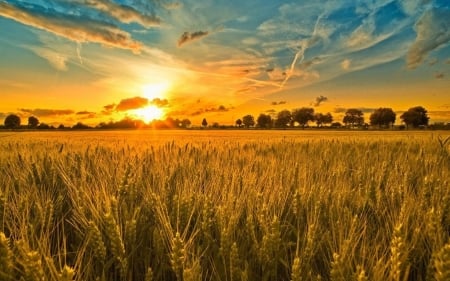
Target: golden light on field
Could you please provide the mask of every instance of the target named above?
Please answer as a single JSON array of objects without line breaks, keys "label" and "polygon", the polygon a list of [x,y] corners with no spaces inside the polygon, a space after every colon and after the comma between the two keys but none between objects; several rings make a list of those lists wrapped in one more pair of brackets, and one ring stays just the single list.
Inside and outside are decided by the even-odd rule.
[{"label": "golden light on field", "polygon": [[145,122],[148,123],[156,119],[162,119],[164,115],[164,111],[163,109],[153,105],[148,106],[134,111],[134,115]]},{"label": "golden light on field", "polygon": [[164,81],[156,83],[144,85],[142,90],[143,92],[144,97],[145,97],[151,101],[157,98],[161,99],[165,98],[165,96],[170,86],[169,82],[165,81]]}]

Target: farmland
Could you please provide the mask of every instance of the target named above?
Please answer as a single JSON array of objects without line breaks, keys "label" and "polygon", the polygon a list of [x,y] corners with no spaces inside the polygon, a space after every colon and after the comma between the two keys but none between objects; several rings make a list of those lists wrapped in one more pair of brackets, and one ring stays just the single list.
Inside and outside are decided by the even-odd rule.
[{"label": "farmland", "polygon": [[0,136],[0,280],[200,280],[294,280],[450,280],[450,149],[449,132],[405,131],[354,132],[286,131],[163,131],[132,131],[80,132],[2,132]]}]

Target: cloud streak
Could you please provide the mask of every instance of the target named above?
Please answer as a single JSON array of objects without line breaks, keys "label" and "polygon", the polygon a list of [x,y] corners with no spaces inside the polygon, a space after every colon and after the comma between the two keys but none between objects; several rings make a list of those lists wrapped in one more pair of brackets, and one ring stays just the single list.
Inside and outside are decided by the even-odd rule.
[{"label": "cloud streak", "polygon": [[111,1],[107,0],[85,0],[84,2],[88,5],[101,11],[120,21],[124,23],[130,23],[135,22],[140,24],[146,27],[158,26],[161,24],[161,20],[157,17],[153,15],[148,15],[142,14],[138,11],[131,7],[115,3]]},{"label": "cloud streak", "polygon": [[416,24],[416,30],[417,36],[415,41],[409,49],[407,56],[407,68],[413,69],[419,66],[430,52],[442,46],[450,41],[450,10],[441,10],[433,9],[425,12]]},{"label": "cloud streak", "polygon": [[38,108],[36,109],[32,109],[20,108],[19,111],[23,113],[27,113],[31,115],[34,115],[38,117],[45,117],[58,116],[71,115],[75,113],[73,110],[67,109],[42,109]]},{"label": "cloud streak", "polygon": [[130,34],[120,29],[113,25],[104,22],[69,14],[59,14],[48,9],[41,9],[37,6],[32,6],[22,7],[2,2],[0,5],[0,16],[14,20],[23,24],[47,31],[75,42],[93,42],[112,47],[131,50],[136,53],[140,52],[143,44],[132,39]]},{"label": "cloud streak", "polygon": [[116,111],[125,111],[142,108],[147,106],[148,104],[149,106],[149,101],[147,98],[139,97],[132,97],[134,98],[129,98],[121,100],[117,106],[115,108]]}]

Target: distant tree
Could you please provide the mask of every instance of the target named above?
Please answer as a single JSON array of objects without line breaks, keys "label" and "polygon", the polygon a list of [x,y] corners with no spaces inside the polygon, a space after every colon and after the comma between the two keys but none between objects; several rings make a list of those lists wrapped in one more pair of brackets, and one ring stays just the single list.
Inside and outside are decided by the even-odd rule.
[{"label": "distant tree", "polygon": [[333,122],[332,124],[331,122],[331,127],[334,128],[338,128],[342,127],[342,124],[339,122]]},{"label": "distant tree", "polygon": [[257,121],[257,125],[262,128],[270,128],[272,124],[272,119],[270,115],[264,114],[262,113],[258,116]]},{"label": "distant tree", "polygon": [[[62,124],[61,123],[58,127],[58,129],[65,129],[65,126]],[[104,123],[100,123],[100,124],[99,126],[102,127],[100,126],[101,124],[105,124]]]},{"label": "distant tree", "polygon": [[184,128],[189,128],[191,125],[191,121],[188,119],[183,119],[181,122],[181,126]]},{"label": "distant tree", "polygon": [[255,121],[253,116],[251,115],[247,115],[243,117],[242,121],[244,126],[248,128],[253,126],[255,125]]},{"label": "distant tree", "polygon": [[83,129],[87,129],[91,128],[89,126],[84,124],[80,122],[77,123],[77,124],[72,127],[72,129],[78,129],[76,130]]},{"label": "distant tree", "polygon": [[331,114],[332,113],[321,114],[323,113],[316,113],[314,119],[316,121],[317,127],[320,127],[325,124],[331,124],[333,122],[333,118]]},{"label": "distant tree", "polygon": [[237,119],[236,122],[235,121],[237,127],[240,128],[242,125],[243,121],[241,119]]},{"label": "distant tree", "polygon": [[421,106],[417,106],[409,109],[400,116],[400,117],[404,123],[408,126],[418,127],[422,125],[423,126],[429,125],[428,124],[429,120],[430,119],[425,108]]},{"label": "distant tree", "polygon": [[394,124],[396,119],[396,113],[390,108],[379,108],[374,111],[370,116],[370,124],[375,126],[376,124],[380,127],[384,126],[388,127]]},{"label": "distant tree", "polygon": [[38,118],[34,117],[35,116],[30,116],[28,119],[28,127],[31,128],[35,128],[39,125],[39,121]]},{"label": "distant tree", "polygon": [[219,129],[220,125],[218,122],[214,122],[212,125],[212,127],[217,129],[218,127]]},{"label": "distant tree", "polygon": [[299,123],[302,127],[303,128],[307,125],[309,121],[314,121],[314,109],[312,108],[302,107],[304,108],[296,109],[294,110],[292,114],[293,120],[294,121]]},{"label": "distant tree", "polygon": [[362,126],[364,125],[364,121],[363,112],[360,110],[355,108],[351,108],[346,111],[342,122],[348,126],[354,127],[357,126]]},{"label": "distant tree", "polygon": [[275,122],[275,125],[276,127],[285,128],[291,123],[292,119],[292,115],[290,111],[288,110],[282,110],[277,114],[277,118]]},{"label": "distant tree", "polygon": [[50,129],[51,128],[48,124],[44,123],[40,123],[39,126],[35,127],[38,129]]},{"label": "distant tree", "polygon": [[202,121],[202,127],[207,127],[208,123],[205,117]]},{"label": "distant tree", "polygon": [[10,114],[5,118],[4,123],[5,128],[13,129],[15,128],[19,128],[21,123],[21,121],[20,117],[14,114]]}]

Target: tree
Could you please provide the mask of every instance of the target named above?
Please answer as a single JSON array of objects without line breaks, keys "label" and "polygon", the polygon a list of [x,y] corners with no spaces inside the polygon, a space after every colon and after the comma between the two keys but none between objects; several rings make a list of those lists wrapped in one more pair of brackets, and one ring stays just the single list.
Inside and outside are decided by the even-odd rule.
[{"label": "tree", "polygon": [[237,127],[240,128],[242,125],[243,121],[241,119],[237,119],[236,122],[235,121]]},{"label": "tree", "polygon": [[202,121],[202,127],[207,127],[208,123],[205,117]]},{"label": "tree", "polygon": [[39,124],[40,123],[38,119],[39,118],[33,117],[35,116],[30,116],[28,119],[28,127],[31,128],[36,128]]},{"label": "tree", "polygon": [[188,119],[183,119],[181,122],[181,126],[184,128],[189,128],[191,125],[191,121]]},{"label": "tree", "polygon": [[347,110],[343,119],[343,123],[347,125],[348,126],[354,127],[357,126],[363,126],[364,124],[364,120],[363,113],[361,110],[354,108],[352,108]]},{"label": "tree", "polygon": [[379,108],[374,111],[370,116],[370,124],[373,125],[378,125],[379,127],[386,126],[386,127],[390,126],[394,124],[396,119],[396,113],[390,108]]},{"label": "tree", "polygon": [[270,128],[272,124],[272,119],[270,115],[268,115],[261,113],[257,119],[257,125],[262,128]]},{"label": "tree", "polygon": [[282,110],[277,114],[277,118],[275,122],[275,126],[278,127],[285,128],[291,123],[292,119],[292,115],[290,111],[288,110]]},{"label": "tree", "polygon": [[421,106],[417,106],[409,109],[400,116],[400,117],[404,123],[408,126],[412,125],[414,127],[424,126],[428,125],[429,119],[430,119],[425,108]]},{"label": "tree", "polygon": [[302,127],[303,128],[307,125],[309,121],[314,121],[314,109],[312,108],[302,107],[304,108],[297,109],[293,111],[292,116],[293,121],[298,122]]},{"label": "tree", "polygon": [[314,118],[316,122],[317,126],[317,127],[321,127],[324,124],[331,124],[333,122],[333,118],[331,114],[332,113],[321,114],[323,113],[317,113]]},{"label": "tree", "polygon": [[21,123],[21,121],[20,117],[14,114],[10,114],[5,118],[4,123],[5,128],[11,128],[9,129],[19,128]]},{"label": "tree", "polygon": [[253,116],[251,115],[247,115],[243,117],[242,121],[245,127],[249,128],[250,127],[255,125],[255,121]]}]

